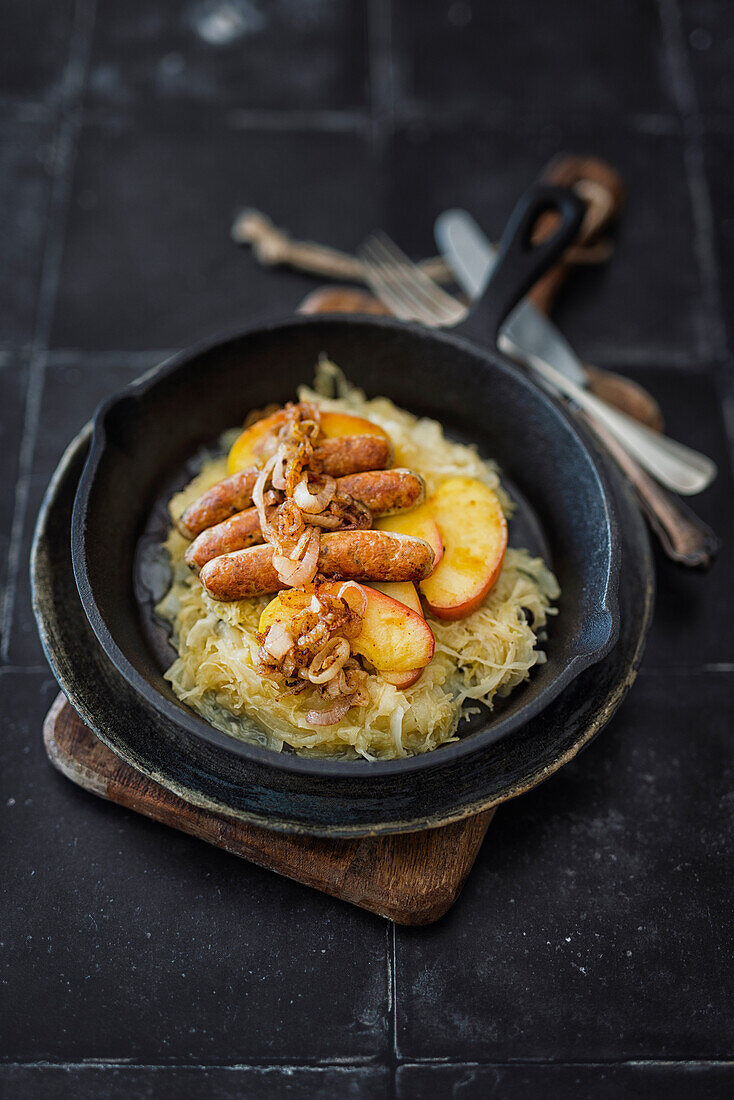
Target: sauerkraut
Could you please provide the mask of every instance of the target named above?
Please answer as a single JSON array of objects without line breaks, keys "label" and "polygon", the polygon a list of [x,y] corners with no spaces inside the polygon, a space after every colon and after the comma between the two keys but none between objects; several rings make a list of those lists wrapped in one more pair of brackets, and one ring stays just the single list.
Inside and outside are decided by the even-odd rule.
[{"label": "sauerkraut", "polygon": [[[352,707],[345,718],[331,726],[315,727],[305,720],[315,694],[310,688],[296,695],[283,695],[281,686],[256,671],[258,622],[270,595],[225,604],[211,598],[183,560],[188,542],[173,527],[165,543],[171,562],[172,584],[156,611],[169,625],[178,657],[165,674],[177,696],[220,731],[280,751],[285,747],[300,753],[387,760],[432,750],[455,738],[461,720],[528,679],[532,667],[546,659],[538,645],[560,590],[556,579],[542,560],[521,549],[508,549],[497,582],[479,608],[465,618],[451,623],[426,615],[436,639],[435,655],[415,685],[401,691],[373,673],[366,678],[367,705]],[[395,446],[395,465],[409,467],[425,477],[429,494],[447,477],[463,475],[479,478],[496,492],[508,517],[513,507],[493,464],[482,459],[474,448],[447,439],[439,422],[414,416],[383,397],[368,400],[361,391],[349,385],[337,367],[324,360],[319,365],[315,388],[301,387],[298,400],[314,402],[324,409],[354,413],[374,421],[389,434]],[[175,519],[204,491],[226,475],[226,457],[207,460],[198,476],[170,501],[170,512]]]}]

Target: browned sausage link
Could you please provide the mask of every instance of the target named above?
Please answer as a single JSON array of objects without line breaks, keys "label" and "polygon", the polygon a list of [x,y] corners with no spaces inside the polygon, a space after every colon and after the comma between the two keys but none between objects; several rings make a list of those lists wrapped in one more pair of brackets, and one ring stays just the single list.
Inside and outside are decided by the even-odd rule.
[{"label": "browned sausage link", "polygon": [[220,555],[249,547],[263,542],[258,512],[255,507],[238,513],[226,520],[202,531],[186,550],[185,560],[192,568],[201,569],[207,562]]},{"label": "browned sausage link", "polygon": [[392,446],[389,439],[381,436],[359,435],[323,439],[315,449],[315,456],[325,474],[338,478],[349,474],[383,469],[389,465],[392,458]]},{"label": "browned sausage link", "polygon": [[[347,493],[367,507],[373,516],[391,515],[414,507],[423,501],[425,494],[425,484],[420,476],[406,469],[392,469],[384,471],[374,471],[348,475],[337,480],[338,491]],[[251,508],[201,532],[186,551],[185,560],[192,568],[200,569],[209,561],[218,556],[258,544],[263,541],[257,510]]]},{"label": "browned sausage link", "polygon": [[374,516],[386,516],[406,511],[422,503],[425,498],[425,483],[419,475],[409,470],[401,468],[393,468],[389,470],[377,470],[352,474],[339,478],[337,482],[337,489],[348,494],[366,506]]},{"label": "browned sausage link", "polygon": [[226,519],[247,507],[252,502],[252,492],[259,472],[254,467],[239,472],[224,479],[214,485],[189,506],[177,522],[177,526],[181,533],[188,538],[193,538],[206,529]]},{"label": "browned sausage link", "polygon": [[326,576],[343,579],[386,581],[419,581],[428,576],[434,567],[434,550],[424,541],[416,537],[389,532],[373,530],[336,532],[322,536],[318,566],[319,570]]},{"label": "browned sausage link", "polygon": [[[185,537],[194,538],[207,528],[219,523],[249,506],[252,501],[252,492],[258,473],[257,468],[249,468],[224,479],[216,484],[195,501],[184,513],[177,523],[178,528]],[[391,442],[383,437],[365,435],[341,437],[323,440],[315,449],[315,456],[320,462],[324,472],[336,478],[349,474],[369,470],[380,470],[389,464],[392,454]]]},{"label": "browned sausage link", "polygon": [[[336,579],[374,581],[420,581],[432,571],[434,556],[432,548],[421,539],[389,532],[368,530],[335,532],[322,536],[318,567],[322,574]],[[201,570],[200,578],[206,590],[216,599],[227,602],[281,590],[285,587],[280,581],[272,564],[273,548],[266,544],[219,556],[207,563]]]}]

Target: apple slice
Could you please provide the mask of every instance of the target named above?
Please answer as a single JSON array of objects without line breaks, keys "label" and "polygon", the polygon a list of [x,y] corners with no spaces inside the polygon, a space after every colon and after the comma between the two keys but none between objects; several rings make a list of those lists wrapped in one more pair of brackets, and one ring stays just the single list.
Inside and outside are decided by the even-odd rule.
[{"label": "apple slice", "polygon": [[[360,635],[352,642],[353,650],[362,655],[379,671],[411,672],[428,664],[433,656],[435,644],[433,633],[423,617],[402,603],[369,586],[359,585],[367,599]],[[323,591],[337,596],[344,582],[330,581],[319,587],[319,592]]]},{"label": "apple slice", "polygon": [[444,553],[444,548],[439,528],[428,503],[424,503],[406,512],[384,517],[377,520],[374,525],[376,529],[415,536],[420,538],[429,544],[434,550],[434,572]]},{"label": "apple slice", "polygon": [[460,476],[447,479],[427,503],[437,523],[444,546],[444,554],[439,566],[419,585],[429,610],[437,617],[448,620],[462,619],[479,606],[496,581],[501,568],[507,543],[507,525],[498,498],[493,491],[477,479]]},{"label": "apple slice", "polygon": [[[259,456],[256,449],[268,433],[282,424],[286,415],[285,410],[279,410],[270,416],[258,421],[243,431],[233,444],[228,457],[228,475],[256,464]],[[387,433],[375,424],[367,419],[339,412],[324,412],[321,416],[321,427],[325,438],[359,435],[374,435],[388,439]]]},{"label": "apple slice", "polygon": [[371,581],[367,587],[380,591],[385,595],[403,604],[416,613],[424,617],[420,598],[413,582],[387,582]]},{"label": "apple slice", "polygon": [[[423,609],[415,585],[411,582],[372,582],[370,586],[380,591],[391,598],[406,605],[411,610],[423,617]],[[419,679],[423,672],[424,668],[417,668],[405,672],[395,671],[381,671],[380,674],[382,678],[397,688],[402,690],[413,685]]]},{"label": "apple slice", "polygon": [[[362,655],[379,671],[383,670],[407,673],[425,667],[431,659],[435,645],[433,633],[423,617],[403,604],[374,589],[359,584],[366,600],[361,632],[351,643],[353,651]],[[312,597],[298,590],[286,590],[270,602],[262,613],[258,629],[265,634],[274,621],[287,622],[307,606]],[[318,587],[318,594],[338,596],[345,582],[329,581]]]}]

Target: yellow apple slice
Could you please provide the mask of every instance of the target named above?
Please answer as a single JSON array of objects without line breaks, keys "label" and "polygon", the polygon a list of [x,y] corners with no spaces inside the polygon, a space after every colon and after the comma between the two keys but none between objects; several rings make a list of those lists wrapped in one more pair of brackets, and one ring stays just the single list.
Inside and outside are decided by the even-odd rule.
[{"label": "yellow apple slice", "polygon": [[411,610],[423,617],[423,611],[419,595],[413,582],[385,582],[371,581],[367,587],[375,589],[394,600],[404,604]]},{"label": "yellow apple slice", "polygon": [[[360,633],[351,643],[353,651],[362,655],[379,671],[412,672],[428,664],[433,654],[435,644],[433,634],[423,616],[381,592],[363,585],[358,585],[367,600]],[[259,629],[264,634],[275,621],[288,622],[309,604],[311,596],[297,590],[288,590],[280,594],[266,606],[260,618]],[[337,597],[344,585],[342,581],[329,581],[319,586],[317,592]]]},{"label": "yellow apple slice", "polygon": [[460,476],[445,480],[427,504],[438,525],[444,548],[443,558],[431,575],[419,584],[429,611],[440,619],[454,620],[467,616],[479,606],[496,581],[501,568],[507,543],[507,525],[497,496],[491,489],[477,479]]},{"label": "yellow apple slice", "polygon": [[406,512],[395,514],[378,519],[374,524],[375,528],[400,534],[405,534],[420,538],[431,546],[434,551],[434,572],[443,555],[444,549],[439,528],[428,503],[426,502]]},{"label": "yellow apple slice", "polygon": [[[406,605],[409,609],[424,617],[420,598],[413,582],[373,582],[370,586],[380,591],[391,598]],[[405,671],[381,671],[380,676],[389,683],[401,690],[411,686],[418,680],[424,671],[423,667]]]},{"label": "yellow apple slice", "polygon": [[[257,463],[259,457],[258,448],[267,434],[282,424],[286,415],[285,410],[279,410],[273,414],[256,422],[240,434],[230,450],[228,458],[228,474],[231,475]],[[372,435],[388,439],[387,433],[375,424],[367,419],[339,412],[324,412],[321,416],[321,427],[325,438],[338,438],[344,436]]]}]

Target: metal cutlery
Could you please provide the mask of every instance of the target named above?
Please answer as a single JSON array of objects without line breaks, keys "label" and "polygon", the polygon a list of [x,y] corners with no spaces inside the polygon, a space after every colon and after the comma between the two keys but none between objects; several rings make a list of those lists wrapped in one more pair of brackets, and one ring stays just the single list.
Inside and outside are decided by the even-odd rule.
[{"label": "metal cutlery", "polygon": [[[515,310],[504,326],[498,344],[506,354],[532,368],[546,382],[558,389],[602,423],[653,476],[669,489],[684,495],[693,495],[704,490],[717,474],[716,465],[705,456],[641,424],[588,391],[586,371],[578,356],[555,326],[526,299]],[[437,242],[463,289],[473,298],[481,294],[494,266],[496,252],[479,227],[465,211],[451,210],[439,216],[435,228]],[[450,296],[436,286],[439,295]]]},{"label": "metal cutlery", "polygon": [[[582,409],[585,420],[607,448],[634,486],[644,511],[670,558],[690,566],[708,565],[717,548],[717,538],[692,512],[658,486],[644,471],[634,457],[635,450],[648,457],[647,436],[660,443],[658,435],[589,394],[544,361],[541,368],[544,384],[567,395]],[[426,273],[415,265],[382,233],[371,238],[362,248],[361,257],[371,289],[395,315],[406,320],[417,320],[432,327],[451,327],[466,317],[466,307],[436,285]],[[716,471],[715,465],[695,452],[690,452],[697,462],[692,471],[688,464],[688,449],[667,439],[664,449],[653,453],[654,465],[689,486],[708,484]],[[640,434],[627,433],[628,423]],[[531,357],[522,351],[523,361]],[[537,361],[531,365],[538,372]]]}]

